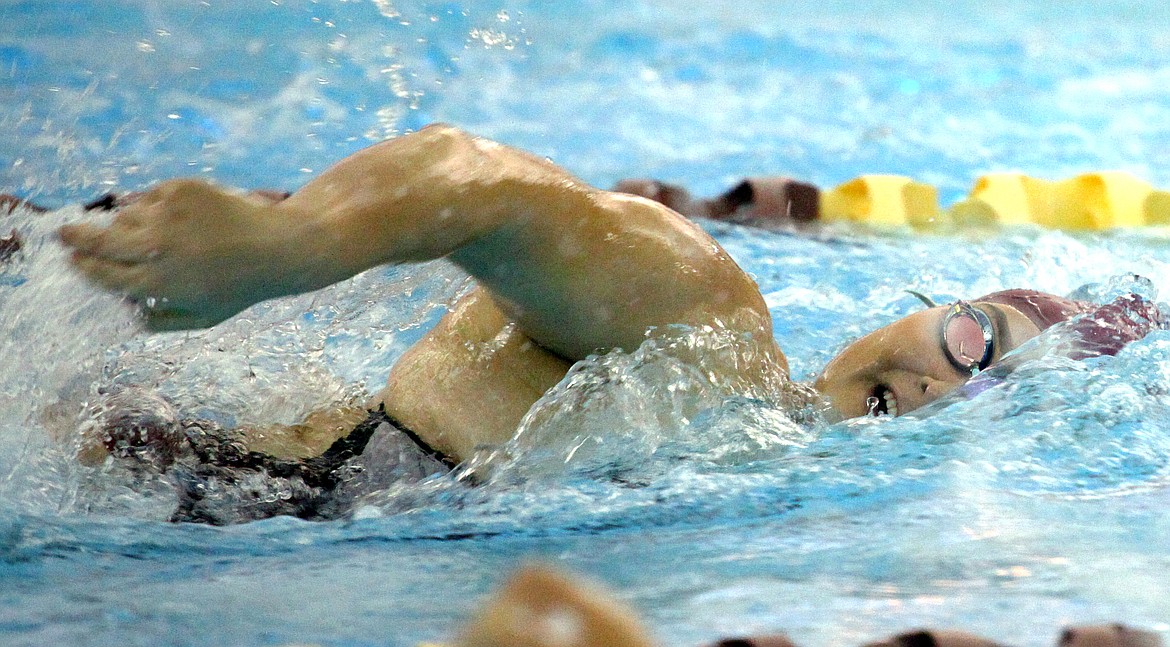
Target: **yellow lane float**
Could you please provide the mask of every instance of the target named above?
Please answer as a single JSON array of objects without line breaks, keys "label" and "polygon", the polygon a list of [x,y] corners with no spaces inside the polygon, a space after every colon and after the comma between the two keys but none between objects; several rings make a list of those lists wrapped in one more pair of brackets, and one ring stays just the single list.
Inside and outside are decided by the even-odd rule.
[{"label": "yellow lane float", "polygon": [[1170,224],[1170,192],[1156,190],[1146,182],[1126,172],[1106,171],[1085,174],[1061,181],[1044,180],[1019,173],[994,173],[980,177],[967,197],[945,211],[939,208],[936,188],[902,176],[888,175],[865,175],[823,192],[820,199],[821,217],[827,221],[851,221],[883,226],[908,226],[922,228],[948,224],[979,227],[1034,224],[1049,228],[1072,230],[1097,230]]},{"label": "yellow lane float", "polygon": [[828,221],[840,220],[866,223],[881,226],[896,226],[905,225],[923,227],[935,224],[940,216],[937,191],[933,186],[915,182],[907,177],[895,175],[864,175],[822,193],[820,205],[822,219]]}]

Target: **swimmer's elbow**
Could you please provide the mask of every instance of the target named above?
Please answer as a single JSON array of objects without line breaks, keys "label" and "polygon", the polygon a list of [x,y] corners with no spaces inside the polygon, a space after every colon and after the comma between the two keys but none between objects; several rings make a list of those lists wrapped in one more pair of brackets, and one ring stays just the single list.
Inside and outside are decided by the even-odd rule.
[{"label": "swimmer's elbow", "polygon": [[436,122],[423,127],[416,133],[413,137],[422,141],[429,141],[433,143],[444,142],[457,142],[470,143],[474,138],[472,135],[457,127],[446,123]]}]

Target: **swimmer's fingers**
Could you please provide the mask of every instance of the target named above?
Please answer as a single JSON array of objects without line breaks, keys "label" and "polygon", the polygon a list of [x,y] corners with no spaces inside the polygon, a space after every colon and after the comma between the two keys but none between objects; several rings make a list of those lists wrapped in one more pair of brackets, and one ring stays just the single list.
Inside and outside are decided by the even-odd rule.
[{"label": "swimmer's fingers", "polygon": [[121,263],[139,263],[151,260],[160,255],[160,241],[156,231],[152,228],[140,226],[140,218],[136,212],[128,212],[119,215],[111,226],[105,228],[89,224],[69,225],[64,226],[58,231],[61,241],[83,255]]},{"label": "swimmer's fingers", "polygon": [[155,288],[154,272],[141,264],[113,261],[86,255],[79,250],[72,255],[71,262],[87,279],[109,290],[124,293],[133,297],[144,297]]},{"label": "swimmer's fingers", "polygon": [[58,236],[62,243],[84,254],[91,254],[100,244],[105,232],[106,228],[91,224],[84,223],[80,224],[65,225],[59,228]]}]

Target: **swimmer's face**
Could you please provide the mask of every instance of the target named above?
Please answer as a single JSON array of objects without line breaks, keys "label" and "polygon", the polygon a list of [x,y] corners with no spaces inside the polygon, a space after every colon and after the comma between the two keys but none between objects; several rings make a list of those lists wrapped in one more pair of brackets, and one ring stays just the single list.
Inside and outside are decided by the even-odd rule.
[{"label": "swimmer's face", "polygon": [[[865,336],[847,347],[830,362],[816,382],[816,389],[829,398],[834,409],[846,418],[880,414],[899,415],[917,409],[951,391],[970,379],[971,373],[958,368],[948,357],[942,343],[941,328],[949,307],[943,306],[917,312]],[[991,362],[997,361],[1006,353],[1039,334],[1039,328],[1020,312],[1006,305],[976,302],[972,306],[987,315],[993,327],[993,352]]]}]

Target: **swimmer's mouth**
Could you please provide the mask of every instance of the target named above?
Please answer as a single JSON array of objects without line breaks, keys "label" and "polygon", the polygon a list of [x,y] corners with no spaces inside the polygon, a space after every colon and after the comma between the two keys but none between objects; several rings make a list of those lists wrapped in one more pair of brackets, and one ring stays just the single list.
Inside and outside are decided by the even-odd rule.
[{"label": "swimmer's mouth", "polygon": [[896,397],[892,390],[885,385],[879,384],[874,389],[871,395],[867,400],[867,408],[870,415],[875,416],[887,415],[896,417],[899,412],[898,402]]}]

